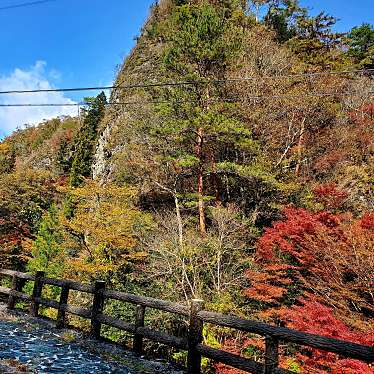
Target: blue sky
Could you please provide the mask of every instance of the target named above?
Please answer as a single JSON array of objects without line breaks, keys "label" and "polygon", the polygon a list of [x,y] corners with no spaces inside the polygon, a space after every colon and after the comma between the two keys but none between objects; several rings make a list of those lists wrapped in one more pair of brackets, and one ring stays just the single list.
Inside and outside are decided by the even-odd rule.
[{"label": "blue sky", "polygon": [[[30,89],[38,87],[58,87],[104,85],[112,83],[118,66],[134,45],[134,40],[147,17],[152,0],[55,0],[47,3],[21,8],[0,10],[1,40],[0,77],[0,90],[14,89]],[[336,28],[342,32],[365,21],[374,24],[373,0],[301,0],[301,4],[310,8],[313,14],[323,9],[341,19]],[[64,113],[74,114],[75,109],[60,109],[0,108],[0,136],[27,122],[35,122]],[[30,103],[41,102],[69,102],[82,100],[83,93],[66,95],[56,94],[0,97],[0,102],[26,102]],[[0,7],[18,4],[32,0],[0,0]]]},{"label": "blue sky", "polygon": [[335,28],[337,31],[346,31],[365,22],[366,23],[374,24],[374,13],[373,8],[374,4],[374,0],[300,0],[300,3],[310,9],[312,14],[315,14],[322,10],[323,10],[339,19],[340,19]]}]

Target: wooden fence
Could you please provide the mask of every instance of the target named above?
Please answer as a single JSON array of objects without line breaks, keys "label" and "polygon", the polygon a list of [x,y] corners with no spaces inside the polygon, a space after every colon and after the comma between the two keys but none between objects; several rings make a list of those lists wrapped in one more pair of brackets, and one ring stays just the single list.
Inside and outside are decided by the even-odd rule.
[{"label": "wooden fence", "polygon": [[[279,374],[292,373],[279,367],[279,341],[294,343],[304,346],[311,347],[338,354],[345,357],[359,360],[369,363],[374,362],[374,348],[353,343],[301,332],[286,328],[278,327],[233,316],[205,311],[203,300],[191,300],[189,307],[167,301],[120,292],[108,289],[104,281],[97,281],[92,285],[84,284],[72,281],[46,278],[43,272],[37,272],[35,276],[11,270],[0,270],[0,275],[12,277],[12,288],[0,287],[0,293],[8,295],[8,309],[13,309],[17,300],[30,301],[30,314],[37,318],[40,305],[58,310],[56,325],[59,329],[64,327],[66,312],[91,320],[91,333],[93,337],[100,338],[101,325],[105,324],[133,334],[133,349],[137,354],[141,354],[143,349],[143,339],[149,339],[188,352],[187,365],[187,373],[192,374],[199,374],[201,369],[201,358],[205,357],[250,373],[261,374]],[[202,333],[204,323],[227,327],[249,333],[257,334],[265,337],[265,355],[264,364],[211,347],[203,344]],[[184,316],[189,319],[189,329],[187,338],[176,337],[144,326],[144,319],[146,307]],[[103,313],[105,299],[113,299],[136,305],[135,322],[131,324]],[[93,294],[93,302],[90,309],[69,305],[68,300],[70,290]],[[61,290],[59,302],[41,297],[43,285],[59,286]],[[26,281],[34,281],[32,296],[21,292]]]}]

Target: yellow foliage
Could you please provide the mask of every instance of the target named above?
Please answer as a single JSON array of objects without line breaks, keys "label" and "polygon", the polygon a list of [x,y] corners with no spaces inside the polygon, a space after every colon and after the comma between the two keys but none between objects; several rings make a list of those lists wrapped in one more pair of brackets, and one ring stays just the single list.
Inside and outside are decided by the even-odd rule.
[{"label": "yellow foliage", "polygon": [[141,212],[135,205],[136,191],[128,187],[121,187],[110,184],[102,187],[93,181],[87,180],[84,186],[67,190],[75,204],[73,218],[61,217],[62,224],[67,232],[76,239],[78,246],[75,256],[69,263],[70,270],[80,273],[91,274],[112,272],[125,263],[140,261],[144,260],[146,254],[137,249],[138,241],[141,233],[150,228],[151,222],[151,216]]},{"label": "yellow foliage", "polygon": [[1,143],[0,144],[0,153],[5,153],[5,154],[9,152],[10,148],[9,145],[5,142]]}]

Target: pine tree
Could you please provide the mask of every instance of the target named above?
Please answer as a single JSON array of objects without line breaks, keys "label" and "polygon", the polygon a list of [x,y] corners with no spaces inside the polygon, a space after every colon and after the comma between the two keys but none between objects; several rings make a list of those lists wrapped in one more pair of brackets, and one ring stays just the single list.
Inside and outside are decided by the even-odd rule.
[{"label": "pine tree", "polygon": [[335,47],[340,47],[344,33],[336,33],[332,29],[338,19],[324,12],[321,12],[315,16],[310,15],[307,8],[300,6],[299,0],[264,0],[255,2],[268,7],[267,11],[263,21],[266,26],[275,31],[278,41],[282,43],[287,43],[295,53],[301,57],[306,62],[315,65],[319,65],[323,67],[329,67],[333,64],[338,68],[347,62],[344,53]]},{"label": "pine tree", "polygon": [[81,128],[76,137],[75,144],[75,148],[70,176],[70,183],[72,187],[78,187],[82,182],[84,177],[89,177],[91,174],[91,168],[94,150],[97,138],[97,129],[99,124],[105,113],[105,106],[107,102],[104,92],[102,92],[94,99],[87,99],[91,104],[86,114]]},{"label": "pine tree", "polygon": [[338,49],[342,44],[342,39],[345,33],[338,33],[333,31],[333,27],[337,21],[336,18],[324,12],[321,12],[315,16],[310,16],[306,11],[296,18],[296,34],[288,43],[294,52],[300,56],[307,63],[326,68],[330,68],[336,64],[336,68],[347,63],[344,53]]},{"label": "pine tree", "polygon": [[261,4],[268,3],[268,10],[264,18],[265,25],[272,29],[276,32],[277,39],[281,42],[285,42],[289,40],[297,35],[297,20],[301,17],[305,17],[307,12],[305,8],[300,7],[298,0],[285,0],[281,1],[269,0]]},{"label": "pine tree", "polygon": [[170,17],[159,25],[157,37],[166,40],[166,45],[163,57],[163,67],[168,78],[196,82],[195,84],[169,89],[160,90],[157,94],[165,98],[166,103],[158,107],[161,119],[153,131],[159,141],[160,137],[167,139],[167,149],[162,156],[167,166],[172,162],[180,184],[193,183],[191,176],[196,179],[189,198],[197,201],[200,233],[206,234],[206,201],[213,198],[218,205],[221,199],[220,174],[227,173],[227,161],[231,169],[242,161],[235,162],[235,152],[239,149],[246,154],[252,153],[255,143],[251,137],[251,133],[234,113],[235,105],[223,101],[222,97],[224,90],[223,86],[207,83],[207,81],[221,79],[228,73],[228,66],[235,70],[237,62],[244,53],[244,40],[245,32],[252,19],[246,16],[242,1],[227,1],[218,3],[202,2],[175,6]]},{"label": "pine tree", "polygon": [[374,30],[373,26],[367,23],[365,23],[360,26],[355,27],[351,30],[346,39],[349,49],[347,52],[347,54],[355,59],[356,63],[365,68],[374,68]]}]

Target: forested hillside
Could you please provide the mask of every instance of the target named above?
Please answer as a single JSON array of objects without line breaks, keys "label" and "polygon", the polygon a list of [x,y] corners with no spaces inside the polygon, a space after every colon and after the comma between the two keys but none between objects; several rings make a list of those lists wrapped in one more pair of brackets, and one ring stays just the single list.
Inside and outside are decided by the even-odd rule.
[{"label": "forested hillside", "polygon": [[[0,143],[0,267],[31,271],[45,270],[48,275],[87,281],[103,278],[113,288],[179,302],[202,297],[209,309],[374,346],[374,80],[374,28],[366,23],[342,34],[334,32],[335,17],[323,13],[313,16],[295,0],[192,0],[164,0],[153,6],[133,50],[120,69],[111,96],[91,98],[80,118],[59,118],[15,132]],[[354,360],[347,360],[333,354],[284,346],[282,367],[297,373],[373,373],[373,367]],[[204,338],[209,344],[257,359],[263,355],[263,342],[255,336],[231,333],[228,329],[205,327]],[[183,333],[187,327],[182,322],[165,315],[154,314],[146,317],[166,331]],[[150,343],[148,353],[163,354],[183,364],[184,353],[164,350]],[[114,301],[105,307],[113,314],[126,320],[133,312]],[[206,361],[204,371],[231,374],[240,371]],[[108,327],[105,334],[113,340],[126,341],[127,337]],[[74,301],[85,302],[81,295],[73,295]]]}]

